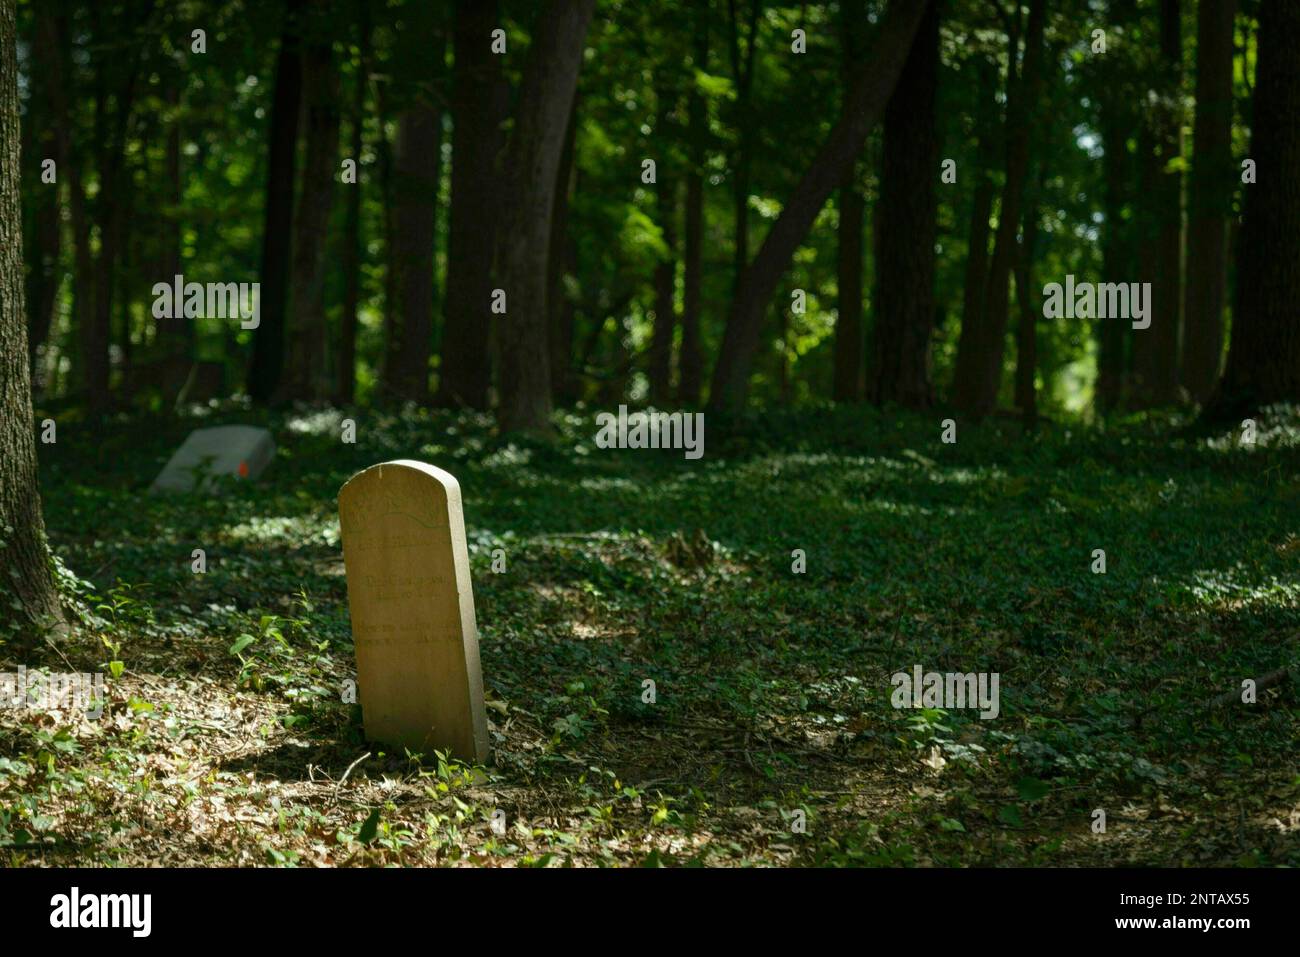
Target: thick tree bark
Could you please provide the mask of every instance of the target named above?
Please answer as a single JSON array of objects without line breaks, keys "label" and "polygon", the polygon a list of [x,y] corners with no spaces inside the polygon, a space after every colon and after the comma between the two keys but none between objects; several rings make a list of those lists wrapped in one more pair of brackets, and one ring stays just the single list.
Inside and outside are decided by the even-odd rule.
[{"label": "thick tree bark", "polygon": [[452,108],[453,128],[449,241],[438,403],[442,405],[487,409],[491,375],[490,349],[492,266],[498,211],[495,206],[500,170],[498,161],[503,142],[502,125],[507,113],[508,92],[500,68],[501,58],[490,51],[490,32],[500,25],[496,0],[456,0]]},{"label": "thick tree bark", "polygon": [[350,158],[357,164],[356,183],[345,185],[346,195],[345,220],[341,254],[344,286],[339,338],[336,398],[342,404],[351,404],[355,397],[356,369],[356,343],[360,294],[361,230],[361,211],[362,181],[360,170],[366,111],[366,100],[369,81],[372,25],[368,0],[357,0],[358,58],[354,106],[351,124]]},{"label": "thick tree bark", "polygon": [[506,292],[507,310],[500,327],[500,397],[499,422],[503,431],[549,432],[551,403],[546,284],[552,209],[567,117],[572,102],[595,0],[552,0],[538,16],[522,84],[505,168],[510,176],[498,254],[501,288]]},{"label": "thick tree bark", "polygon": [[[837,313],[834,337],[832,397],[836,402],[853,402],[861,399],[863,374],[863,233],[865,218],[865,200],[858,186],[858,163],[853,163],[839,186],[839,218],[837,242]],[[844,86],[844,109],[848,110],[852,76],[861,55],[863,32],[861,27],[863,0],[846,0],[841,5],[842,78]]]},{"label": "thick tree bark", "polygon": [[897,81],[917,29],[929,3],[893,0],[878,30],[871,49],[853,83],[850,107],[817,153],[743,275],[731,308],[713,380],[709,404],[713,410],[740,410],[747,399],[750,375],[761,337],[762,319],[775,289],[823,205],[860,152],[868,132],[881,115]]},{"label": "thick tree bark", "polygon": [[325,20],[330,11],[324,0],[313,5],[303,60],[303,86],[306,128],[304,132],[304,170],[294,225],[290,330],[293,347],[289,354],[284,397],[311,400],[324,399],[330,394],[326,353],[327,335],[324,299],[328,223],[340,169],[338,154],[341,115],[337,66]]},{"label": "thick tree bark", "polygon": [[[703,199],[703,176],[707,131],[706,103],[693,82],[688,102],[688,132],[690,156],[690,170],[687,176],[684,217],[682,330],[679,357],[678,400],[691,407],[699,404],[703,382],[703,361],[701,340],[702,258],[704,220]],[[695,17],[694,68],[707,73],[709,50],[708,9],[705,0],[696,0],[694,7]]]},{"label": "thick tree bark", "polygon": [[874,404],[894,403],[913,409],[927,408],[933,400],[929,376],[929,345],[934,313],[937,154],[936,101],[938,83],[940,0],[929,4],[885,113],[881,182],[875,233],[876,309],[872,375],[868,378],[868,397]]},{"label": "thick tree bark", "polygon": [[19,184],[19,117],[16,54],[16,14],[14,0],[0,0],[0,543],[0,580],[4,581],[5,600],[0,602],[0,633],[15,628],[22,632],[44,631],[62,621],[45,535],[39,490],[25,317],[21,210]]},{"label": "thick tree bark", "polygon": [[1031,111],[1037,102],[1041,76],[1045,19],[1045,0],[1032,0],[1025,33],[1025,52],[1019,78],[1014,80],[1015,45],[1013,41],[1009,63],[1006,129],[1006,175],[980,322],[973,326],[962,326],[953,389],[953,403],[967,414],[978,417],[991,413],[996,407],[1002,380],[1006,332],[1008,320],[1010,271],[1014,265],[1031,131]]},{"label": "thick tree bark", "polygon": [[259,298],[259,326],[256,331],[248,377],[248,391],[253,400],[262,403],[269,402],[279,389],[284,363],[293,218],[296,155],[302,92],[301,15],[302,0],[287,0],[286,19],[282,31],[275,72],[274,93],[269,124],[269,156],[264,205]]},{"label": "thick tree bark", "polygon": [[1233,114],[1233,43],[1236,0],[1201,0],[1198,11],[1196,101],[1189,217],[1182,380],[1193,400],[1203,403],[1217,383],[1223,348],[1223,317],[1227,285],[1227,234],[1238,171],[1232,155],[1231,130]]},{"label": "thick tree bark", "polygon": [[1257,62],[1250,157],[1256,162],[1258,183],[1246,185],[1243,222],[1240,235],[1232,335],[1225,374],[1205,416],[1211,420],[1238,419],[1272,402],[1300,400],[1300,218],[1300,182],[1294,172],[1300,169],[1300,69],[1294,52],[1300,48],[1300,5],[1288,0],[1263,0],[1260,10]]}]

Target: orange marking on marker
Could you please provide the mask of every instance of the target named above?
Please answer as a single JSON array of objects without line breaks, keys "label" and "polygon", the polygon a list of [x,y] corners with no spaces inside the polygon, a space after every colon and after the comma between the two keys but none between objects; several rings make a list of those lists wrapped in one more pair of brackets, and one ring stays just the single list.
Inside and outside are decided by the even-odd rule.
[{"label": "orange marking on marker", "polygon": [[238,474],[245,479],[248,475],[248,466],[245,460],[240,462],[238,469]]}]

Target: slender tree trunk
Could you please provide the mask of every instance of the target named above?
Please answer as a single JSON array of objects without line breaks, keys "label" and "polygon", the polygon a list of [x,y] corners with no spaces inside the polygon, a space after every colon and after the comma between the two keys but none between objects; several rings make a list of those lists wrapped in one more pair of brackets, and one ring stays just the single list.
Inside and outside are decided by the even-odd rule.
[{"label": "slender tree trunk", "polygon": [[490,344],[492,274],[500,152],[503,144],[502,126],[508,109],[508,93],[500,64],[501,58],[490,51],[490,32],[500,25],[497,0],[457,0],[455,13],[454,62],[452,105],[453,131],[449,240],[444,321],[438,401],[443,405],[487,409],[491,379]]},{"label": "slender tree trunk", "polygon": [[20,188],[19,117],[16,53],[16,14],[14,0],[0,0],[0,542],[0,580],[4,581],[5,600],[0,601],[0,633],[15,627],[24,632],[44,631],[62,621],[46,542],[39,490],[25,315]]},{"label": "slender tree trunk", "polygon": [[[51,81],[43,76],[33,76],[28,127],[24,139],[33,154],[25,165],[34,174],[29,192],[35,192],[33,233],[35,261],[30,268],[27,289],[30,331],[29,350],[34,390],[42,387],[37,353],[50,335],[60,282],[59,267],[61,247],[60,200],[62,181],[46,184],[40,180],[41,163],[47,159],[58,159],[59,151],[56,129],[61,120],[56,114],[49,88]],[[47,4],[37,6],[34,48],[36,62],[55,65],[59,62],[58,35],[51,6]],[[30,126],[36,117],[41,123],[39,137]]]},{"label": "slender tree trunk", "polygon": [[1237,267],[1236,299],[1230,348],[1225,373],[1205,415],[1210,421],[1235,420],[1273,402],[1300,402],[1300,212],[1300,182],[1294,172],[1300,169],[1300,75],[1295,54],[1300,47],[1300,4],[1284,0],[1263,0],[1260,11],[1250,158],[1256,162],[1259,182],[1243,186],[1245,198]]},{"label": "slender tree trunk", "polygon": [[345,222],[341,253],[344,287],[339,339],[336,397],[341,404],[351,404],[355,398],[356,368],[356,344],[360,295],[361,231],[361,198],[362,182],[360,170],[363,149],[367,90],[369,82],[372,25],[368,0],[357,0],[358,57],[354,106],[351,121],[350,158],[356,163],[356,181],[346,186]]},{"label": "slender tree trunk", "polygon": [[1023,240],[1020,246],[1015,269],[1016,295],[1020,313],[1017,331],[1017,356],[1015,386],[1015,401],[1022,414],[1026,427],[1031,428],[1036,424],[1038,415],[1036,386],[1037,358],[1037,295],[1033,282],[1033,265],[1036,254],[1039,214],[1036,201],[1026,204],[1023,228]]},{"label": "slender tree trunk", "polygon": [[[176,275],[183,275],[181,213],[182,194],[181,173],[180,76],[169,77],[164,96],[171,114],[166,134],[164,180],[166,187],[167,207],[160,225],[162,250],[160,275],[151,280],[171,283]],[[196,331],[194,321],[178,314],[169,319],[154,320],[163,327],[157,330],[156,338],[166,359],[178,366],[188,366],[195,358]],[[169,408],[173,406],[186,380],[178,375],[179,382],[174,393],[162,385],[164,405]]]},{"label": "slender tree trunk", "polygon": [[[704,224],[703,183],[707,130],[706,104],[693,82],[688,102],[688,127],[690,170],[687,176],[684,218],[682,332],[679,353],[678,399],[684,405],[695,406],[699,405],[703,379],[703,361],[701,340],[702,250]],[[694,7],[694,69],[707,73],[709,50],[708,9],[706,0],[696,0]]]},{"label": "slender tree trunk", "polygon": [[996,120],[995,90],[996,72],[992,63],[982,60],[979,65],[980,95],[978,111],[979,119],[979,133],[977,181],[973,193],[968,235],[968,253],[964,271],[962,325],[962,330],[979,328],[983,322],[983,312],[988,282],[990,221],[995,195],[994,185],[989,173],[996,162],[996,135],[994,131]]},{"label": "slender tree trunk", "polygon": [[340,122],[339,80],[336,63],[325,20],[329,12],[326,0],[317,0],[311,10],[312,21],[303,59],[303,84],[305,121],[304,167],[294,226],[290,331],[294,347],[289,354],[285,397],[314,400],[330,395],[326,350],[327,334],[324,300],[328,224],[340,168],[338,157]]},{"label": "slender tree trunk", "polygon": [[574,162],[577,116],[577,99],[575,95],[568,118],[565,142],[558,170],[548,256],[547,303],[553,395],[558,402],[567,402],[574,398],[575,386],[572,355],[575,314],[573,304],[564,287],[564,277],[574,266],[575,253],[569,230],[570,208],[576,174]]},{"label": "slender tree trunk", "polygon": [[928,407],[933,399],[929,374],[929,345],[934,312],[935,248],[937,226],[935,184],[937,176],[938,142],[935,107],[938,83],[940,0],[934,0],[927,9],[885,113],[882,169],[876,233],[877,294],[872,376],[868,379],[868,396],[874,404],[895,403],[914,410]]},{"label": "slender tree trunk", "polygon": [[917,29],[929,3],[893,0],[876,34],[871,51],[855,76],[850,106],[817,153],[769,231],[753,262],[747,267],[731,307],[714,376],[709,403],[711,409],[737,411],[745,405],[753,363],[760,343],[763,316],[776,286],[824,204],[860,152],[867,135],[881,115],[897,81]]},{"label": "slender tree trunk", "polygon": [[571,107],[595,0],[552,0],[538,16],[519,99],[505,169],[511,174],[498,256],[502,289],[506,292],[507,310],[500,327],[500,424],[503,431],[550,431],[551,379],[548,357],[546,284],[552,209],[565,132],[565,119]]},{"label": "slender tree trunk", "polygon": [[[1130,184],[1133,165],[1127,144],[1135,125],[1134,113],[1118,92],[1104,92],[1100,104],[1104,154],[1103,164],[1105,184],[1105,218],[1103,248],[1103,266],[1106,278],[1113,282],[1128,281],[1133,266],[1130,237],[1131,225],[1125,221],[1123,212],[1132,192]],[[1098,373],[1095,400],[1103,415],[1112,412],[1120,403],[1125,377],[1125,352],[1126,330],[1131,327],[1122,319],[1096,320],[1095,326],[1098,343]]]},{"label": "slender tree trunk", "polygon": [[1152,282],[1151,326],[1134,332],[1135,401],[1140,405],[1170,404],[1177,397],[1179,341],[1181,322],[1181,249],[1182,245],[1181,174],[1171,163],[1181,156],[1181,12],[1179,0],[1160,0],[1160,39],[1161,57],[1156,85],[1157,99],[1144,132],[1144,189],[1148,206],[1146,213],[1148,223],[1142,254],[1142,279]]},{"label": "slender tree trunk", "polygon": [[395,162],[395,224],[393,265],[397,272],[396,290],[400,306],[398,321],[400,347],[396,355],[392,376],[392,389],[399,397],[422,403],[429,399],[429,375],[432,344],[434,293],[434,250],[441,147],[441,114],[428,103],[418,103],[403,111],[399,118]]},{"label": "slender tree trunk", "polygon": [[1006,174],[981,321],[973,327],[962,326],[953,389],[954,404],[967,414],[978,417],[991,413],[996,407],[1002,379],[1009,301],[1010,274],[1015,258],[1026,169],[1028,165],[1032,110],[1037,101],[1040,82],[1045,21],[1045,0],[1031,0],[1025,35],[1025,50],[1020,78],[1014,81],[1015,43],[1010,50],[1006,131]]},{"label": "slender tree trunk", "polygon": [[46,73],[56,135],[57,153],[57,168],[67,179],[69,215],[73,239],[73,292],[72,382],[84,381],[84,361],[79,341],[82,328],[94,309],[93,298],[94,269],[91,248],[91,229],[80,157],[74,156],[72,128],[71,91],[72,63],[69,26],[65,15],[38,18],[38,28],[47,34],[47,46],[56,52],[58,68]]},{"label": "slender tree trunk", "polygon": [[1183,355],[1183,382],[1194,401],[1204,402],[1217,382],[1223,347],[1223,316],[1227,287],[1227,242],[1236,178],[1231,139],[1233,111],[1233,43],[1236,0],[1201,0],[1198,6],[1196,100],[1188,240]]},{"label": "slender tree trunk", "polygon": [[[837,253],[837,313],[834,337],[832,399],[837,402],[855,402],[861,399],[863,372],[863,233],[865,218],[865,200],[858,185],[859,164],[854,162],[839,186],[839,215]],[[844,87],[843,110],[847,112],[853,72],[857,66],[863,44],[862,15],[864,7],[862,0],[845,0],[841,5],[842,80]]]},{"label": "slender tree trunk", "polygon": [[[677,230],[675,220],[677,213],[677,181],[670,171],[659,169],[656,192],[660,226],[667,255],[656,264],[653,281],[655,296],[655,314],[649,358],[648,374],[650,399],[655,405],[663,405],[671,397],[671,382],[672,348],[676,325],[675,299]],[[669,104],[661,107],[658,128],[662,142],[666,137]]]},{"label": "slender tree trunk", "polygon": [[279,389],[284,363],[293,217],[296,154],[302,93],[302,58],[300,42],[302,0],[287,0],[286,18],[282,30],[274,80],[274,94],[269,124],[269,158],[264,207],[259,298],[259,325],[256,331],[248,377],[248,391],[253,400],[262,403],[269,402]]},{"label": "slender tree trunk", "polygon": [[740,40],[740,24],[735,0],[728,0],[731,62],[736,93],[735,106],[737,141],[733,158],[733,289],[738,289],[744,269],[749,260],[749,199],[755,136],[755,120],[752,107],[753,67],[756,50],[757,31],[762,5],[761,0],[751,0],[746,25],[747,44],[742,55]]}]

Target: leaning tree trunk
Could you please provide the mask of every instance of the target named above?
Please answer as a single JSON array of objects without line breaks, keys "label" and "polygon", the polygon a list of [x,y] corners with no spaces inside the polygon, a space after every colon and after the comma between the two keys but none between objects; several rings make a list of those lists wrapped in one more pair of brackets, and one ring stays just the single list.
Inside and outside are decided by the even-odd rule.
[{"label": "leaning tree trunk", "polygon": [[929,375],[929,344],[934,312],[936,209],[935,183],[938,147],[935,110],[938,81],[940,2],[930,2],[885,113],[880,198],[878,202],[875,253],[877,286],[872,375],[868,378],[868,398],[875,404],[895,403],[918,410],[930,405],[932,397]]},{"label": "leaning tree trunk", "polygon": [[500,395],[499,422],[503,431],[550,431],[551,391],[547,329],[547,267],[556,179],[566,132],[566,120],[574,95],[588,28],[596,0],[552,0],[539,15],[523,79],[505,169],[510,176],[498,252],[500,282],[506,296],[506,312],[500,326]]},{"label": "leaning tree trunk", "polygon": [[878,30],[870,53],[854,79],[850,105],[804,173],[749,266],[745,270],[730,309],[708,404],[714,411],[737,411],[744,406],[748,393],[750,376],[761,339],[762,319],[776,287],[825,202],[860,152],[867,135],[879,118],[895,86],[918,27],[929,3],[924,0],[893,0]]},{"label": "leaning tree trunk", "polygon": [[292,270],[292,307],[290,325],[293,347],[289,355],[285,397],[316,400],[329,396],[326,347],[327,337],[324,297],[326,266],[326,236],[336,183],[340,173],[338,150],[340,126],[339,78],[331,42],[321,35],[327,8],[321,0],[313,11],[312,39],[306,46],[303,65],[305,132],[303,177],[294,226]]},{"label": "leaning tree trunk", "polygon": [[1281,401],[1300,402],[1300,227],[1300,182],[1294,173],[1300,169],[1300,72],[1294,52],[1300,48],[1300,5],[1292,0],[1263,0],[1260,15],[1250,158],[1256,162],[1258,183],[1247,185],[1237,264],[1236,300],[1230,349],[1225,374],[1205,416],[1212,421],[1240,418],[1267,404]]},{"label": "leaning tree trunk", "polygon": [[1223,316],[1227,285],[1227,233],[1236,182],[1231,139],[1233,111],[1233,43],[1236,0],[1200,0],[1198,14],[1196,94],[1187,259],[1182,381],[1193,399],[1203,403],[1217,382],[1223,347]]},{"label": "leaning tree trunk", "polygon": [[269,123],[269,154],[263,216],[261,263],[259,279],[259,325],[255,333],[247,387],[253,401],[267,403],[278,390],[283,372],[289,280],[295,172],[302,80],[302,59],[300,47],[300,0],[287,0],[286,22],[282,30],[275,74],[273,99]]},{"label": "leaning tree trunk", "polygon": [[21,210],[19,194],[19,119],[16,53],[16,14],[14,0],[0,0],[0,547],[0,578],[4,583],[5,598],[0,603],[0,635],[12,628],[29,633],[46,629],[62,620],[45,537],[38,481],[24,299]]}]

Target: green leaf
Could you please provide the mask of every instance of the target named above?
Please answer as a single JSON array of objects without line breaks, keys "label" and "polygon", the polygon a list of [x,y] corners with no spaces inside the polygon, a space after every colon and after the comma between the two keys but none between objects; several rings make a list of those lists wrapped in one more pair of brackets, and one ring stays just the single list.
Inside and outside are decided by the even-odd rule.
[{"label": "green leaf", "polygon": [[364,844],[368,844],[372,842],[377,834],[380,817],[380,811],[378,807],[375,807],[362,825],[358,834],[358,840]]},{"label": "green leaf", "polygon": [[1023,821],[1018,808],[1014,805],[1004,805],[999,812],[999,820],[1006,824],[1015,827],[1019,827],[1023,826]]},{"label": "green leaf", "polygon": [[256,641],[254,636],[247,634],[241,634],[228,651],[232,655],[239,655],[243,650]]},{"label": "green leaf", "polygon": [[1026,801],[1033,802],[1042,799],[1050,789],[1047,783],[1039,779],[1031,777],[1020,778],[1017,784],[1017,790],[1021,798]]}]

